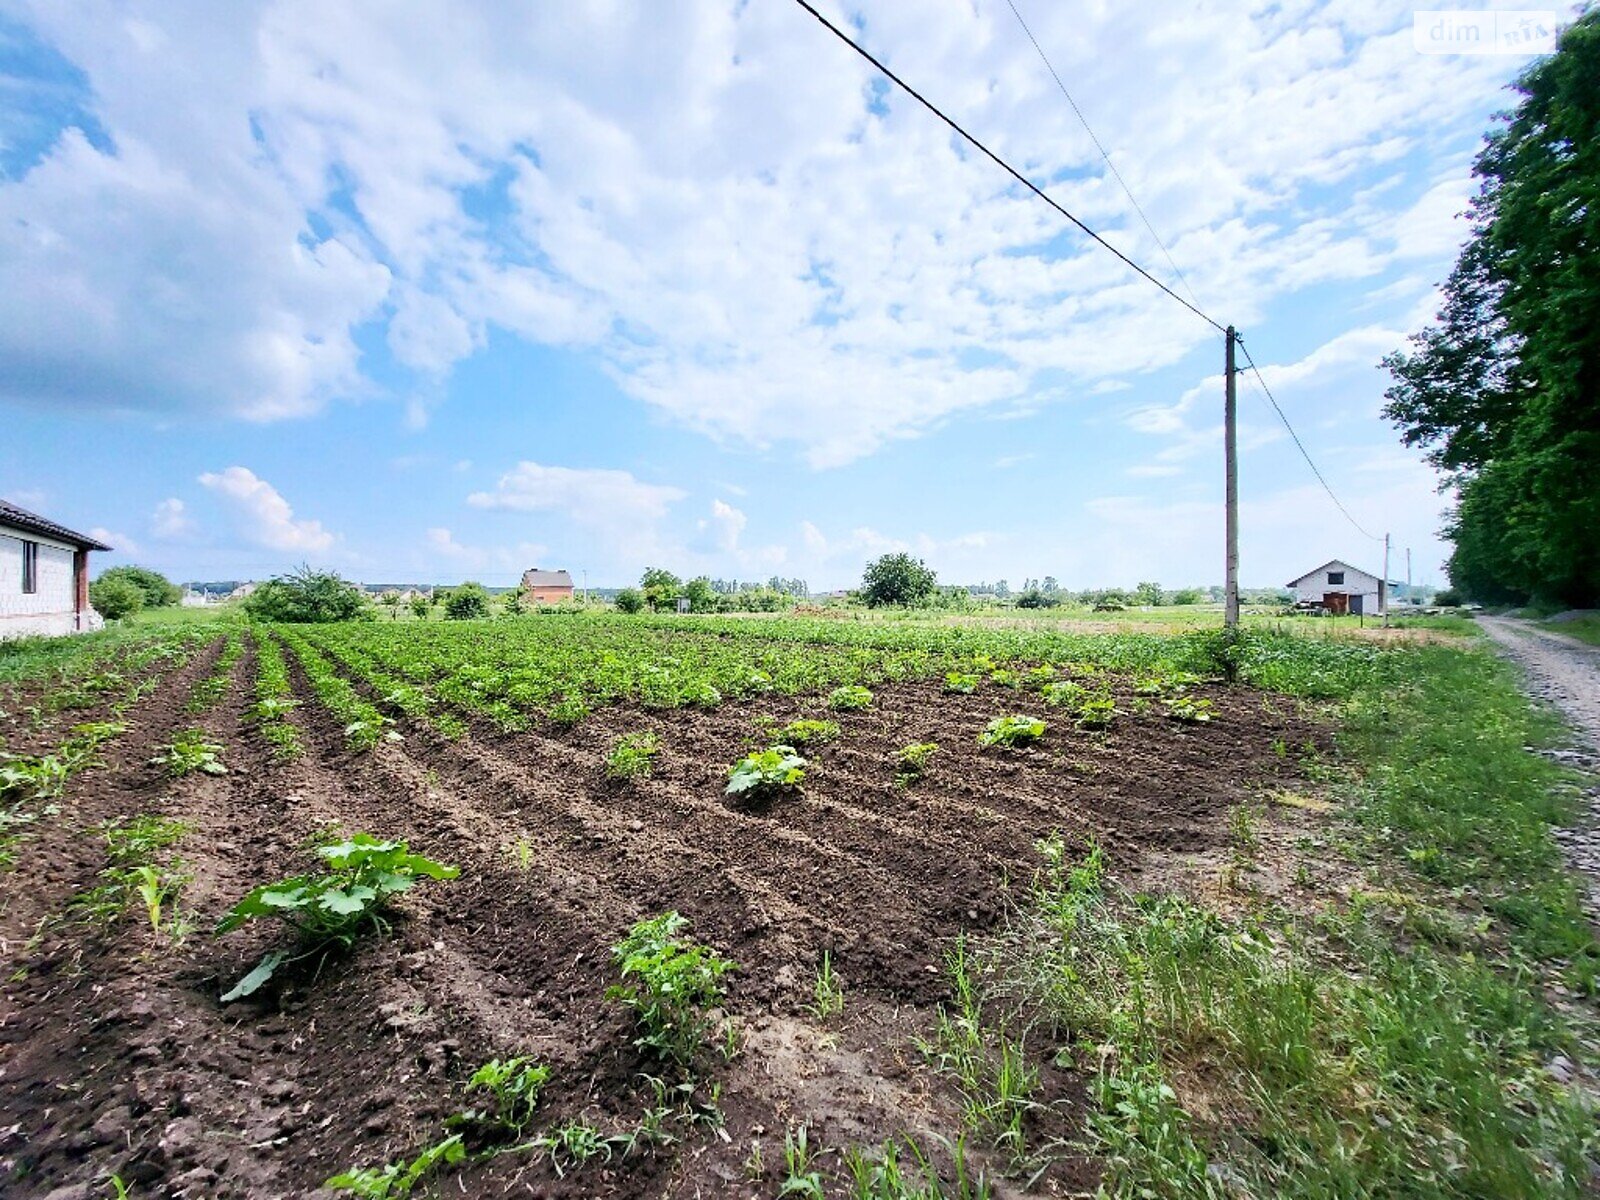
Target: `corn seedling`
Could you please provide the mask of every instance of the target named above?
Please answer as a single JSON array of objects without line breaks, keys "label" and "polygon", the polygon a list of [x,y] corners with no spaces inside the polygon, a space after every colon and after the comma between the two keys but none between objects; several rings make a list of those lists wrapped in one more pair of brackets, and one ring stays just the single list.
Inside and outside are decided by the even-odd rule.
[{"label": "corn seedling", "polygon": [[[410,853],[405,842],[383,841],[359,832],[347,840],[318,847],[316,852],[329,868],[324,874],[295,876],[257,888],[240,900],[220,921],[215,931],[222,935],[258,918],[278,918],[296,930],[305,946],[301,958],[335,942],[348,947],[365,927],[381,934],[387,930],[384,909],[390,898],[411,889],[422,878],[441,880],[456,878],[460,870]],[[225,1003],[252,994],[270,979],[277,968],[295,957],[285,950],[273,950],[221,999]]]},{"label": "corn seedling", "polygon": [[788,745],[776,745],[767,749],[747,755],[731,768],[725,794],[733,796],[754,795],[777,792],[798,787],[804,778],[807,761]]},{"label": "corn seedling", "polygon": [[621,982],[609,988],[606,995],[631,1009],[640,1033],[634,1044],[679,1067],[688,1068],[716,1024],[707,1013],[725,997],[720,979],[736,965],[684,936],[688,920],[674,911],[638,922],[613,949],[613,959],[620,970]]},{"label": "corn seedling", "polygon": [[[852,1147],[845,1152],[845,1163],[850,1176],[852,1200],[990,1200],[993,1191],[980,1173],[976,1178],[969,1174],[964,1137],[952,1143],[933,1134],[935,1140],[944,1146],[952,1162],[953,1176],[948,1182],[941,1177],[926,1151],[910,1136],[887,1142],[871,1157],[859,1147]],[[901,1144],[910,1161],[903,1165],[901,1159]]]},{"label": "corn seedling", "polygon": [[859,710],[867,708],[873,700],[873,693],[862,685],[846,685],[834,689],[829,696],[829,707],[837,711]]},{"label": "corn seedling", "polygon": [[819,1019],[825,1020],[841,1011],[844,1003],[844,993],[842,983],[833,969],[830,950],[824,950],[814,983],[812,1013]]},{"label": "corn seedling", "polygon": [[227,775],[227,768],[220,760],[221,745],[207,740],[204,731],[190,728],[175,735],[172,742],[150,760],[150,765],[163,767],[171,777],[180,778],[198,771],[210,775]]},{"label": "corn seedling", "polygon": [[777,734],[778,741],[791,746],[804,747],[834,740],[840,736],[840,726],[835,722],[823,720],[801,719],[787,723]]},{"label": "corn seedling", "polygon": [[659,738],[653,732],[624,734],[614,744],[607,761],[607,774],[612,778],[625,780],[645,777],[651,773],[654,758],[659,750]]},{"label": "corn seedling", "polygon": [[979,746],[986,748],[999,747],[1009,749],[1029,745],[1045,735],[1047,727],[1044,721],[1027,715],[1010,715],[998,717],[990,721],[978,738]]},{"label": "corn seedling", "polygon": [[802,1197],[806,1200],[824,1200],[825,1193],[821,1175],[814,1165],[816,1155],[810,1150],[807,1127],[803,1125],[788,1131],[785,1138],[785,1163],[786,1175],[777,1194],[779,1198],[793,1196]]},{"label": "corn seedling", "polygon": [[356,1168],[331,1177],[323,1186],[336,1191],[347,1192],[361,1200],[405,1200],[423,1178],[442,1166],[456,1164],[466,1158],[462,1138],[459,1133],[429,1147],[408,1163],[392,1163],[380,1168]]}]

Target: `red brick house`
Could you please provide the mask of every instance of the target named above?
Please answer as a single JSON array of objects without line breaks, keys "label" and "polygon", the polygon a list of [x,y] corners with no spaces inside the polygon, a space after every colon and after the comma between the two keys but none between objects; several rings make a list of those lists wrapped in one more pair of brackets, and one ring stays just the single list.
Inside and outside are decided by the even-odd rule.
[{"label": "red brick house", "polygon": [[91,551],[110,551],[110,546],[0,499],[0,638],[30,635],[52,636],[103,628],[103,621],[90,605],[88,597],[89,570],[88,557]]},{"label": "red brick house", "polygon": [[535,568],[526,571],[522,578],[521,589],[526,600],[538,604],[570,602],[574,597],[574,585],[569,572],[565,570],[543,570]]}]

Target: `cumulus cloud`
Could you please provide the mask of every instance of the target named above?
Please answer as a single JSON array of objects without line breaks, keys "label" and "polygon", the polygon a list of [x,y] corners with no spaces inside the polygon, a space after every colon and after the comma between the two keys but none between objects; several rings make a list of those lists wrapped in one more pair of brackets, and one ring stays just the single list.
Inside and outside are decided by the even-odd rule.
[{"label": "cumulus cloud", "polygon": [[[636,399],[718,440],[761,446],[792,442],[814,467],[837,466],[970,413],[1053,395],[1101,393],[1201,346],[1210,332],[1100,251],[1090,249],[905,97],[880,90],[865,67],[792,5],[422,5],[400,22],[378,1],[273,0],[129,18],[108,0],[63,4],[23,3],[23,17],[86,73],[101,140],[67,128],[39,164],[0,190],[0,398],[118,408],[215,407],[254,418],[289,417],[368,390],[355,335],[372,323],[400,364],[433,381],[488,343],[492,331],[589,352]],[[1094,104],[1091,117],[1194,290],[1246,326],[1286,294],[1322,281],[1370,277],[1397,261],[1449,252],[1436,220],[1460,196],[1466,150],[1434,147],[1427,134],[1468,116],[1508,67],[1488,56],[1418,58],[1403,14],[1372,5],[1279,6],[1252,12],[1210,2],[1160,16],[1137,6],[1040,6],[1033,30]],[[867,42],[1136,257],[1161,260],[1004,6],[867,1],[849,6]],[[1343,184],[1405,159],[1430,177],[1349,199]]]},{"label": "cumulus cloud", "polygon": [[177,540],[188,536],[195,531],[195,523],[189,515],[184,501],[174,496],[161,501],[155,506],[150,519],[150,533],[159,540]]},{"label": "cumulus cloud", "polygon": [[614,525],[638,521],[651,522],[666,516],[669,506],[688,495],[681,488],[642,482],[626,471],[610,469],[582,469],[545,465],[525,460],[501,477],[493,490],[474,492],[467,497],[472,507],[522,512],[551,511],[563,513],[579,524]]},{"label": "cumulus cloud", "polygon": [[233,511],[241,523],[244,534],[255,544],[272,550],[302,552],[323,552],[332,548],[337,538],[317,520],[295,518],[291,505],[272,485],[243,466],[231,466],[220,472],[208,472],[198,476],[198,482],[223,500]]},{"label": "cumulus cloud", "polygon": [[539,564],[548,553],[548,548],[542,545],[523,541],[513,545],[479,546],[464,544],[457,539],[450,529],[443,527],[432,527],[425,532],[425,545],[427,557],[436,562],[440,560],[469,569],[493,569],[501,571],[520,571]]},{"label": "cumulus cloud", "polygon": [[141,545],[126,534],[110,530],[96,525],[89,530],[89,536],[110,546],[117,552],[130,556],[136,556],[142,553]]}]

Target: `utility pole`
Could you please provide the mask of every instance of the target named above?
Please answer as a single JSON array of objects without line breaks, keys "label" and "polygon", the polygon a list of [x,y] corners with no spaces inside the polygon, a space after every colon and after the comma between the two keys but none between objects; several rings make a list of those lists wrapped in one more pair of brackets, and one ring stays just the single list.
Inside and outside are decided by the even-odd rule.
[{"label": "utility pole", "polygon": [[1237,446],[1236,423],[1236,377],[1235,347],[1238,335],[1231,324],[1226,331],[1225,370],[1225,529],[1226,555],[1225,584],[1225,627],[1231,629],[1238,627],[1240,614],[1238,572],[1239,559],[1238,544]]},{"label": "utility pole", "polygon": [[1389,628],[1389,584],[1390,562],[1390,535],[1386,533],[1384,539],[1383,576],[1380,589],[1381,604],[1384,628]]},{"label": "utility pole", "polygon": [[1406,550],[1406,600],[1408,605],[1414,604],[1414,595],[1412,585],[1412,575],[1411,550],[1408,546]]}]

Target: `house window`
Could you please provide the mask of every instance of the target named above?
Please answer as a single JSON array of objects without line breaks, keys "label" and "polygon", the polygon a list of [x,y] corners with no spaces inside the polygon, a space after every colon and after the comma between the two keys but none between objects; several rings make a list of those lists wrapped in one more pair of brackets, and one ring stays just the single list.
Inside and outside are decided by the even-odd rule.
[{"label": "house window", "polygon": [[27,594],[35,594],[38,589],[38,543],[31,541],[22,541],[22,593]]},{"label": "house window", "polygon": [[1345,581],[1345,572],[1335,572],[1329,571],[1328,576],[1328,584],[1333,585],[1343,585]]}]

